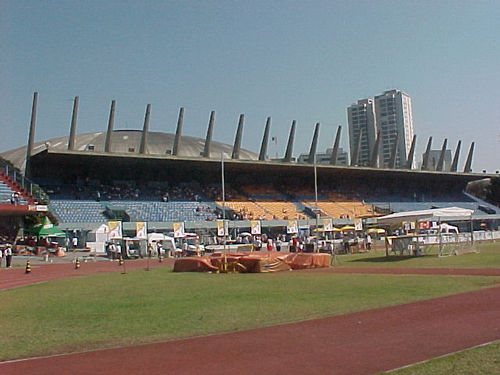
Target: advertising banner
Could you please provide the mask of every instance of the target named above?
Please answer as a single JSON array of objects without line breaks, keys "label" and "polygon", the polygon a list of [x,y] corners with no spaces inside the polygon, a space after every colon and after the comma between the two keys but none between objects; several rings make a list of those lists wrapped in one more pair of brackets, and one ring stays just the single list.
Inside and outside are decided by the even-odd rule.
[{"label": "advertising banner", "polygon": [[252,220],[251,223],[251,234],[254,235],[260,235],[261,233],[261,222],[258,220]]},{"label": "advertising banner", "polygon": [[287,230],[287,234],[294,234],[298,233],[298,224],[297,220],[290,220],[288,221]]},{"label": "advertising banner", "polygon": [[145,239],[147,239],[147,223],[145,222],[136,222],[136,238]]},{"label": "advertising banner", "polygon": [[122,239],[122,222],[120,221],[109,221],[108,224],[108,240],[115,239]]},{"label": "advertising banner", "polygon": [[332,219],[330,218],[326,218],[324,219],[323,220],[323,228],[324,232],[329,232],[333,231],[333,226]]},{"label": "advertising banner", "polygon": [[217,220],[217,235],[220,236],[227,236],[228,234],[228,221],[226,220]]},{"label": "advertising banner", "polygon": [[173,224],[174,238],[184,238],[185,234],[184,226],[184,222],[174,222]]}]

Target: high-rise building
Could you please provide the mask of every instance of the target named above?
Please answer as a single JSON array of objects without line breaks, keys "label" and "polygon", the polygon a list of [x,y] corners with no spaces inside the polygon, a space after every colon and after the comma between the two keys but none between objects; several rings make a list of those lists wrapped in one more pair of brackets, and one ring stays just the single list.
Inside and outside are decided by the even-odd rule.
[{"label": "high-rise building", "polygon": [[[376,131],[374,99],[363,99],[347,108],[349,132],[349,139],[351,163],[356,165],[367,166],[369,165],[371,156],[375,143]],[[357,162],[352,161],[357,156]],[[358,143],[361,135],[361,141]]]},{"label": "high-rise building", "polygon": [[[398,90],[388,90],[372,99],[363,99],[347,108],[348,117],[351,158],[355,157],[359,149],[357,165],[368,165],[386,167],[390,165],[391,158],[396,146],[395,167],[403,167],[406,163],[414,135],[412,114],[411,99],[406,93]],[[371,160],[376,143],[377,133],[380,133],[378,156],[377,160]],[[361,144],[358,146],[359,134],[362,128]]]},{"label": "high-rise building", "polygon": [[407,156],[410,150],[412,140],[414,136],[412,115],[411,98],[404,92],[397,90],[389,90],[375,97],[376,124],[381,136],[380,148],[381,146],[381,156],[380,160],[384,167],[389,163],[397,138],[395,167],[401,167],[405,165]]}]

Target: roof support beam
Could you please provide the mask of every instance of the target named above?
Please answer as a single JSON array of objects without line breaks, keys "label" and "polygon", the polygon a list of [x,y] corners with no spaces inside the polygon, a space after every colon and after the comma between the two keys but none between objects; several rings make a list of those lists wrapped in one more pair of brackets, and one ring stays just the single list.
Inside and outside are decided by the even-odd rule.
[{"label": "roof support beam", "polygon": [[432,136],[430,136],[427,143],[426,150],[423,156],[422,167],[421,165],[421,170],[428,170],[429,167],[428,162],[429,164],[429,159],[432,143]]},{"label": "roof support beam", "polygon": [[438,161],[436,168],[436,171],[443,171],[444,164],[444,160],[447,144],[447,139],[445,139],[443,143],[442,147]]},{"label": "roof support beam", "polygon": [[111,138],[113,130],[114,125],[115,109],[115,104],[116,104],[115,100],[112,100],[111,105],[108,123],[107,133],[106,134],[105,147],[104,151],[106,152],[110,152],[111,150]]},{"label": "roof support beam", "polygon": [[29,178],[31,177],[31,167],[30,167],[34,141],[35,136],[36,120],[37,106],[38,96],[38,92],[34,92],[33,99],[31,117],[29,134],[28,141],[26,158],[25,167],[25,176]]},{"label": "roof support beam", "polygon": [[330,165],[336,165],[338,161],[338,155],[340,138],[342,126],[339,125],[337,130],[333,148],[332,151],[330,159]]},{"label": "roof support beam", "polygon": [[351,162],[351,166],[357,166],[358,162],[359,155],[361,147],[361,141],[363,134],[363,128],[360,128],[359,135],[356,145],[354,149],[354,152],[352,156]]},{"label": "roof support beam", "polygon": [[286,150],[285,155],[283,159],[283,162],[291,162],[293,150],[294,138],[296,126],[296,120],[293,120],[292,122],[290,131]]},{"label": "roof support beam", "polygon": [[181,107],[179,111],[178,119],[175,137],[174,141],[173,150],[172,152],[173,156],[177,156],[180,148],[182,132],[183,121],[184,111],[184,107]]},{"label": "roof support beam", "polygon": [[211,145],[213,132],[213,128],[215,119],[215,111],[211,111],[205,142],[204,150],[203,153],[203,157],[208,158],[210,158]]},{"label": "roof support beam", "polygon": [[148,145],[148,141],[149,123],[150,116],[151,104],[147,104],[143,128],[140,147],[139,153],[142,154],[147,154],[148,152],[148,148],[147,150]]},{"label": "roof support beam", "polygon": [[474,148],[475,142],[472,142],[470,147],[468,155],[464,169],[464,173],[471,173],[472,171],[472,163]]},{"label": "roof support beam", "polygon": [[74,99],[74,103],[73,107],[72,118],[71,122],[69,139],[68,146],[68,150],[74,150],[75,148],[76,127],[77,122],[77,118],[79,103],[79,98],[77,95]]},{"label": "roof support beam", "polygon": [[[396,136],[395,141],[393,145],[393,149],[391,151],[391,156],[389,161],[388,168],[394,169],[395,168],[397,155],[399,139],[399,132],[396,132]],[[380,137],[379,135],[378,138]]]},{"label": "roof support beam", "polygon": [[238,126],[236,135],[233,147],[232,155],[232,159],[239,159],[240,153],[242,136],[244,119],[244,114],[240,114]]},{"label": "roof support beam", "polygon": [[450,170],[452,172],[457,172],[458,168],[458,162],[460,153],[461,145],[461,140],[459,140],[457,146],[452,163]]},{"label": "roof support beam", "polygon": [[314,164],[315,162],[315,158],[317,147],[317,143],[318,141],[320,122],[316,123],[312,141],[309,153],[308,159],[308,163],[310,164]]},{"label": "roof support beam", "polygon": [[269,134],[271,122],[271,117],[267,117],[265,129],[261,145],[259,156],[259,161],[264,161],[266,158],[268,143]]},{"label": "roof support beam", "polygon": [[408,156],[406,162],[406,169],[410,169],[411,170],[413,166],[414,156],[416,144],[416,140],[417,136],[415,135],[414,134],[412,141],[412,142]]}]

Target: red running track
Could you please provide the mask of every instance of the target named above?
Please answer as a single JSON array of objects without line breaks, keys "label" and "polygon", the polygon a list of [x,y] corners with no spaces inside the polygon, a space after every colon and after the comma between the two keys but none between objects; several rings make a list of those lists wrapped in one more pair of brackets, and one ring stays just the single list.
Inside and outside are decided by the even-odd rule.
[{"label": "red running track", "polygon": [[201,374],[205,375],[220,374],[335,374],[373,374],[500,339],[500,286],[457,295],[321,319],[224,334],[128,347],[0,363],[0,373],[4,375],[31,374],[43,375],[64,374],[112,375],[117,374]]}]

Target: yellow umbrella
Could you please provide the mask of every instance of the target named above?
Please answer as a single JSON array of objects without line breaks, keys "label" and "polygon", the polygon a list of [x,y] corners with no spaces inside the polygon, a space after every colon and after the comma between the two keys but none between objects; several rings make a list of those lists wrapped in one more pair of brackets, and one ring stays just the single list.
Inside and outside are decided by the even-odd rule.
[{"label": "yellow umbrella", "polygon": [[355,227],[346,225],[347,226],[342,227],[341,230],[342,231],[350,231],[355,230]]},{"label": "yellow umbrella", "polygon": [[380,228],[371,228],[367,230],[368,233],[372,233],[383,234],[386,232],[384,229]]}]

